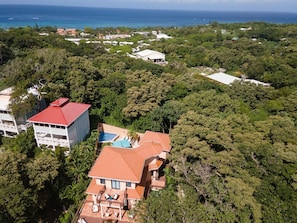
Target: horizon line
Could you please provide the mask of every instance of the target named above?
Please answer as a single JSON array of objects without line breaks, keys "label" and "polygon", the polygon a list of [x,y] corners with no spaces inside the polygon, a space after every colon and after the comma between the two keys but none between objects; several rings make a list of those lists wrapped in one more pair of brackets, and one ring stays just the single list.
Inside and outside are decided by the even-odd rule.
[{"label": "horizon line", "polygon": [[18,3],[14,3],[6,4],[0,3],[0,5],[13,6],[17,6],[15,5],[22,6],[36,6],[55,7],[60,7],[79,8],[89,8],[108,9],[112,9],[141,10],[158,10],[163,11],[161,10],[168,11],[195,11],[214,12],[241,12],[254,13],[252,12],[259,13],[284,13],[297,14],[297,12],[291,11],[285,11],[267,10],[262,10],[264,9],[258,10],[254,10],[224,9],[186,9],[188,8],[182,9],[176,9],[156,8],[152,8],[124,7],[110,7],[90,6],[85,6],[73,5],[75,6],[68,5],[64,5],[44,4],[33,4],[29,3],[27,4],[21,3],[23,4]]}]

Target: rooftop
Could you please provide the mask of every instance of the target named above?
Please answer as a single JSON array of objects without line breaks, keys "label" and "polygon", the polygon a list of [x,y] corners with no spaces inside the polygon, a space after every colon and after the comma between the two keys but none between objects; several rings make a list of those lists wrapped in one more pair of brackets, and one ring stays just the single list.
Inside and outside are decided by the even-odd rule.
[{"label": "rooftop", "polygon": [[134,54],[139,57],[149,57],[151,59],[159,59],[161,57],[165,57],[165,54],[162,53],[157,51],[147,49],[145,50],[140,51]]},{"label": "rooftop", "polygon": [[211,79],[227,85],[231,85],[234,81],[239,81],[242,79],[222,72],[220,72],[218,73],[213,74],[206,76]]},{"label": "rooftop", "polygon": [[85,104],[79,103],[71,102],[70,103],[68,98],[60,98],[55,101],[51,103],[49,107],[39,113],[28,119],[29,122],[37,123],[54,124],[59,125],[68,126],[71,124],[80,116],[91,107],[90,106],[89,104]]},{"label": "rooftop", "polygon": [[236,77],[222,72],[218,72],[220,73],[216,73],[206,76],[209,78],[216,81],[227,85],[231,85],[234,81],[241,81],[251,83],[258,85],[266,86],[270,86],[270,84],[259,81],[253,79],[243,78]]},{"label": "rooftop", "polygon": [[[161,133],[157,132],[147,131],[141,137],[139,142],[136,147],[130,148],[126,148],[125,145],[121,147],[119,143],[113,146],[105,146],[102,150],[100,154],[89,173],[89,177],[101,178],[108,179],[115,179],[124,181],[128,181],[137,183],[141,182],[145,161],[153,157],[157,157],[163,152],[170,152],[171,148],[170,143],[170,139],[168,134]],[[120,132],[113,132],[116,134],[120,134],[121,130]],[[124,140],[119,140],[120,143]],[[117,141],[113,142],[116,143]]]},{"label": "rooftop", "polygon": [[104,147],[88,175],[91,177],[98,177],[108,179],[116,179],[125,181],[129,181],[139,183],[141,180],[144,164],[144,159],[139,155],[135,153],[133,149],[118,148],[112,147]]}]

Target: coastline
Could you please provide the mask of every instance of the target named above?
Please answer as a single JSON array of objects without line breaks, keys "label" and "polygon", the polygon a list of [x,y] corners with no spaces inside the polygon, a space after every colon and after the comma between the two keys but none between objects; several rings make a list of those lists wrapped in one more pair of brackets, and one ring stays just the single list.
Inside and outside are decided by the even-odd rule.
[{"label": "coastline", "polygon": [[254,12],[248,11],[244,12],[228,11],[205,11],[179,10],[129,9],[107,8],[74,7],[64,6],[25,5],[1,5],[0,10],[0,28],[6,29],[16,27],[36,26],[43,27],[49,26],[56,27],[83,29],[86,27],[94,28],[117,27],[142,28],[149,27],[180,27],[201,25],[205,25],[211,22],[228,23],[265,22],[279,24],[297,24],[297,13],[287,12]]}]

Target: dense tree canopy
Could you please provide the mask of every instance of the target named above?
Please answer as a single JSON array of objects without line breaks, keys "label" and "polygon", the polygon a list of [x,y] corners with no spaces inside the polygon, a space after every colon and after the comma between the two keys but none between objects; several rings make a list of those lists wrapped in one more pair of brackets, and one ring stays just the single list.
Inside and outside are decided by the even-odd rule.
[{"label": "dense tree canopy", "polygon": [[[158,41],[152,35],[144,36],[136,33],[131,39],[133,46],[111,46],[100,43],[87,44],[86,40],[77,45],[56,34],[53,27],[15,28],[0,31],[0,88],[14,86],[14,92],[11,108],[15,114],[25,113],[33,108],[38,109],[36,97],[26,95],[27,89],[34,86],[48,103],[60,97],[69,97],[73,101],[91,104],[90,116],[92,129],[96,129],[99,120],[138,131],[152,130],[170,133],[172,149],[169,159],[169,167],[166,171],[167,189],[152,193],[137,206],[138,220],[145,223],[160,222],[297,222],[296,208],[297,204],[297,81],[296,74],[297,30],[295,25],[278,25],[259,22],[243,24],[222,24],[214,23],[204,26],[159,28],[161,32],[167,33],[174,38]],[[87,174],[97,155],[94,147],[97,134],[94,130],[86,141],[73,147],[68,154],[63,147],[52,151],[36,146],[33,129],[12,139],[1,138],[0,175],[0,222],[70,222],[84,197],[84,192],[89,182]],[[240,82],[227,86],[211,81],[204,77],[205,73],[217,71],[222,68],[236,77],[244,76],[271,83],[271,88]],[[124,55],[138,45],[139,41],[150,45],[146,47],[165,53],[168,64],[164,66],[130,58]],[[128,28],[115,29],[111,28],[97,29],[85,28],[94,37],[102,34],[134,31]],[[49,36],[41,36],[38,32],[47,32]],[[46,214],[55,208],[57,212]]]}]

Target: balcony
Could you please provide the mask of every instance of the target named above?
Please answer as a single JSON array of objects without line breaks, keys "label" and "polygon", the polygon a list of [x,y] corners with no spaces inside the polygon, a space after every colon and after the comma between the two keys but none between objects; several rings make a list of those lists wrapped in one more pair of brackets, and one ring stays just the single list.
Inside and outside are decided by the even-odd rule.
[{"label": "balcony", "polygon": [[53,127],[45,126],[34,125],[34,130],[37,132],[50,133],[60,135],[67,135],[67,129],[65,128],[57,128]]},{"label": "balcony", "polygon": [[43,136],[45,137],[43,137],[39,135],[38,134],[37,142],[38,140],[38,144],[53,146],[69,147],[69,146],[68,142],[69,143],[67,139],[54,138]]},{"label": "balcony", "polygon": [[126,223],[130,222],[131,223],[136,222],[136,221],[128,216],[128,211],[123,208],[124,203],[122,202],[125,200],[121,199],[121,196],[124,196],[124,194],[120,194],[117,201],[107,200],[104,195],[108,193],[112,194],[112,190],[106,190],[98,200],[98,204],[94,204],[94,202],[92,199],[91,195],[88,195],[79,212],[73,223],[75,223],[79,222],[79,219],[83,219],[87,223],[101,223],[105,222],[116,223],[114,222],[121,223]]},{"label": "balcony", "polygon": [[159,190],[165,188],[166,184],[166,178],[165,176],[161,176],[163,177],[158,177],[160,178],[156,179],[153,177],[152,176],[151,183],[151,190]]},{"label": "balcony", "polygon": [[0,130],[14,132],[18,133],[18,129],[16,125],[12,122],[4,122],[0,123]]},{"label": "balcony", "polygon": [[4,114],[6,113],[0,113],[0,118],[1,120],[14,121],[15,119],[13,115],[9,113]]}]

